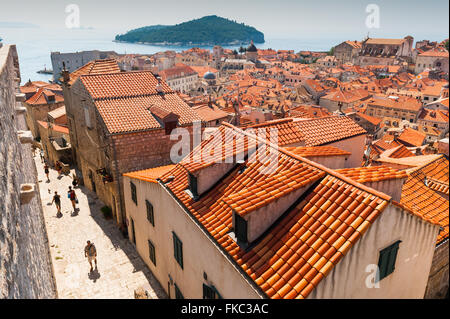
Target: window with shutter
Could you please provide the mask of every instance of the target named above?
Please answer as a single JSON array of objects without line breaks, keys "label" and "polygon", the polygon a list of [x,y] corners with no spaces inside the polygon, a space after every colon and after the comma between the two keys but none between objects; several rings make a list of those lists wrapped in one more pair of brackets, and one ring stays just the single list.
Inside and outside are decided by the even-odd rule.
[{"label": "window with shutter", "polygon": [[154,226],[154,215],[153,206],[147,199],[146,201],[147,217],[148,221]]},{"label": "window with shutter", "polygon": [[175,288],[175,298],[178,299],[184,299],[184,297],[180,290],[176,284],[174,284]]},{"label": "window with shutter", "polygon": [[401,242],[400,240],[387,247],[380,251],[379,259],[378,264],[379,280],[381,280],[386,277],[390,274],[395,270],[395,264],[399,247],[399,245]]},{"label": "window with shutter", "polygon": [[222,299],[222,298],[214,286],[210,286],[205,284],[203,284],[203,299]]},{"label": "window with shutter", "polygon": [[180,239],[179,239],[175,233],[174,231],[173,234],[174,254],[174,256],[177,261],[183,270],[183,260],[182,243]]},{"label": "window with shutter", "polygon": [[156,266],[156,259],[155,248],[153,244],[150,240],[148,240],[149,250],[149,257],[153,264]]},{"label": "window with shutter", "polygon": [[134,183],[132,182],[130,182],[131,193],[131,197],[134,203],[137,205],[137,196],[136,187]]}]

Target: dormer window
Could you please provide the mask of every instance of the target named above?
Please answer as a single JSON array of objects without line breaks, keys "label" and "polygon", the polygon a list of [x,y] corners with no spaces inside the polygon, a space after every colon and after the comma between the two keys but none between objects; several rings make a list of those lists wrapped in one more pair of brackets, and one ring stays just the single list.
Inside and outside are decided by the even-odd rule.
[{"label": "dormer window", "polygon": [[235,235],[239,243],[245,244],[248,243],[247,232],[247,221],[238,214],[234,212],[233,211],[234,229]]}]

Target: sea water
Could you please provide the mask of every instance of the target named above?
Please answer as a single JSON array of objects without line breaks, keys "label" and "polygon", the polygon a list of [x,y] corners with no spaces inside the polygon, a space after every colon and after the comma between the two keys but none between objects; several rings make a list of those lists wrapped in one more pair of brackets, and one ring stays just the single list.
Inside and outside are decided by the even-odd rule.
[{"label": "sea water", "polygon": [[[35,81],[39,80],[44,81],[48,81],[52,79],[52,75],[46,74],[39,74],[36,72],[45,68],[52,69],[50,53],[56,51],[63,53],[91,50],[110,51],[114,51],[119,54],[129,54],[133,53],[140,54],[153,54],[160,51],[173,50],[178,52],[190,48],[185,46],[156,46],[140,44],[114,42],[115,33],[103,30],[87,29],[76,29],[66,30],[48,29],[36,27],[24,27],[20,28],[0,28],[0,35],[3,39],[3,44],[16,44],[19,57],[22,84],[29,80]],[[301,39],[272,39],[268,38],[264,44],[256,44],[257,47],[263,49],[271,48],[275,50],[284,49],[291,49],[297,52],[301,50],[327,51],[333,46],[340,43],[341,39],[309,39],[305,38]],[[238,49],[240,46],[224,46],[225,48]],[[213,49],[207,46],[202,48]]]}]

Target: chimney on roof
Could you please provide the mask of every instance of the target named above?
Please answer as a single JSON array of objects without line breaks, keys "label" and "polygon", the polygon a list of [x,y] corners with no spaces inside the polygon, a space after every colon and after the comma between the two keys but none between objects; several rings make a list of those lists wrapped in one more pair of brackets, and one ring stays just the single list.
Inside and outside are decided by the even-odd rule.
[{"label": "chimney on roof", "polygon": [[63,62],[63,69],[61,73],[63,79],[63,83],[67,85],[70,80],[70,74],[68,70],[66,68],[65,62]]},{"label": "chimney on roof", "polygon": [[158,93],[162,94],[164,93],[163,88],[161,82],[161,78],[160,76],[156,76],[156,78],[158,82],[155,88]]}]

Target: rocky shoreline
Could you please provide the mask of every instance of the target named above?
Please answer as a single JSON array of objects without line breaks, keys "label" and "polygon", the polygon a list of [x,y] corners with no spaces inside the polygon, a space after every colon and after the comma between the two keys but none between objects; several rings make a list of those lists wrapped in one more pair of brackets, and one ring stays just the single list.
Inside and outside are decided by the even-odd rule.
[{"label": "rocky shoreline", "polygon": [[[151,42],[131,41],[113,40],[113,42],[120,43],[129,43],[146,45],[161,46],[213,46],[217,45],[224,46],[229,46],[248,45],[252,42],[250,41],[235,41],[223,43],[207,42],[200,43],[188,42]],[[264,43],[265,42],[258,42],[260,43]]]}]

